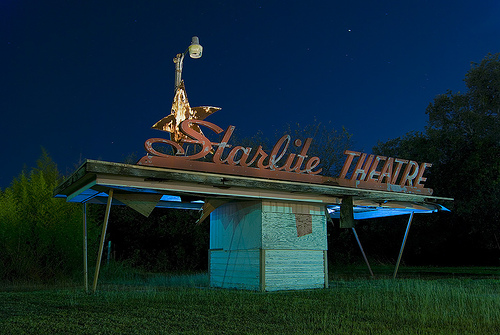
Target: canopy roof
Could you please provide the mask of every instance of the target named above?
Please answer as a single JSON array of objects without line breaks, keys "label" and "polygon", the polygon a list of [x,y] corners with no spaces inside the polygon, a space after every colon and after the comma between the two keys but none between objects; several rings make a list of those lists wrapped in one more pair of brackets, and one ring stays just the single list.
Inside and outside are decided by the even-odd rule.
[{"label": "canopy roof", "polygon": [[343,197],[352,196],[354,207],[354,219],[358,219],[407,214],[412,212],[425,213],[446,209],[441,205],[454,199],[440,197],[344,187],[338,186],[312,184],[301,182],[282,181],[259,178],[200,172],[98,161],[94,160],[86,160],[71,176],[55,189],[54,196],[65,198],[69,202],[106,204],[109,190],[114,189],[113,205],[123,205],[127,201],[119,201],[125,197],[146,202],[154,202],[156,207],[165,208],[201,209],[204,199],[223,198],[237,200],[262,199],[322,203],[326,205],[331,216],[335,218],[339,216],[340,205]]}]

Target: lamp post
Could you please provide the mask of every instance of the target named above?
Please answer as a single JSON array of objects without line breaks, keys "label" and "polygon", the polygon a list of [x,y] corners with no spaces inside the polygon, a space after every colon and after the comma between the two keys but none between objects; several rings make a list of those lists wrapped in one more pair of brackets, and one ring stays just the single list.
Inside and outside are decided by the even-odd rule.
[{"label": "lamp post", "polygon": [[189,52],[190,57],[196,59],[202,56],[203,47],[199,43],[199,38],[193,35],[191,45],[187,48],[185,52],[177,54],[173,61],[175,64],[176,71],[175,74],[175,92],[179,86],[181,82],[182,71],[183,65],[183,59],[187,52]]}]

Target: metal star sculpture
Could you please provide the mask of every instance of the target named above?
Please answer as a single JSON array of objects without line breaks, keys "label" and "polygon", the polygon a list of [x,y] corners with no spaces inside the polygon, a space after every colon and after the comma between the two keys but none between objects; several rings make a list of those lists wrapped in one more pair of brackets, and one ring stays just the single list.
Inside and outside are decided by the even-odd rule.
[{"label": "metal star sculpture", "polygon": [[[184,139],[188,139],[188,137],[180,131],[179,126],[181,122],[187,119],[191,119],[204,120],[209,115],[221,109],[217,107],[204,106],[191,108],[188,101],[184,83],[184,81],[182,81],[176,92],[172,106],[171,113],[157,122],[151,128],[169,132],[171,132],[170,139],[180,144]],[[191,128],[200,133],[202,132],[198,125],[191,125]]]}]

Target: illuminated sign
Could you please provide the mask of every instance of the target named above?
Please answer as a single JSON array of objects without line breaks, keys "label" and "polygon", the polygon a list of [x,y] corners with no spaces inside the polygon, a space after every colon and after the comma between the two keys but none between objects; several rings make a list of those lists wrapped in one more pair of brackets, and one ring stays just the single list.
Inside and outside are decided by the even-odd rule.
[{"label": "illuminated sign", "polygon": [[[426,179],[423,175],[425,171],[431,164],[396,158],[382,156],[368,155],[364,153],[346,150],[346,160],[338,178],[327,177],[319,175],[321,171],[319,157],[307,155],[313,138],[308,138],[303,142],[299,139],[292,140],[289,135],[282,136],[268,153],[259,145],[257,149],[235,145],[229,143],[236,127],[230,125],[224,133],[221,142],[213,142],[202,133],[197,131],[194,126],[207,128],[217,134],[223,133],[223,129],[212,123],[203,120],[187,119],[180,123],[179,129],[186,138],[178,142],[161,138],[149,138],[145,143],[145,148],[149,155],[143,157],[137,164],[168,168],[174,168],[206,172],[223,173],[234,175],[250,176],[292,181],[297,181],[368,189],[432,195],[432,190],[423,187]],[[168,145],[173,151],[173,155],[156,150],[154,144]],[[197,148],[192,154],[187,154],[182,144],[195,144]]]},{"label": "illuminated sign", "polygon": [[[147,140],[144,145],[148,155],[141,158],[137,164],[157,167],[255,177],[288,181],[295,181],[363,189],[431,195],[434,190],[423,187],[426,179],[423,175],[426,169],[432,166],[428,163],[420,163],[410,160],[374,155],[347,150],[344,152],[346,159],[338,178],[321,176],[320,157],[307,155],[313,139],[309,138],[303,141],[284,134],[267,153],[260,144],[257,149],[229,143],[235,129],[232,125],[225,130],[214,124],[203,120],[205,117],[220,109],[216,107],[190,107],[183,82],[182,82],[175,95],[171,113],[156,123],[153,128],[171,133],[171,139],[153,138]],[[202,131],[202,127],[223,136],[220,142],[212,142]],[[173,154],[166,153],[157,147],[166,145]],[[191,154],[185,149],[184,145],[196,148]]]},{"label": "illuminated sign", "polygon": [[[224,133],[222,140],[218,143],[212,142],[203,134],[194,130],[193,125],[206,127],[218,134],[222,133],[223,129],[212,123],[205,121],[192,119],[181,122],[179,129],[189,139],[183,139],[180,144],[174,141],[160,138],[151,138],[145,142],[145,150],[153,156],[145,156],[137,164],[165,167],[178,168],[199,171],[214,172],[288,180],[296,180],[318,183],[322,176],[316,176],[322,171],[318,166],[320,162],[319,157],[311,157],[306,155],[313,138],[309,138],[302,142],[299,138],[292,142],[290,135],[285,135],[278,140],[270,152],[266,153],[260,145],[255,151],[252,147],[234,146],[230,145],[229,141],[234,131],[235,126],[229,126]],[[160,152],[153,147],[154,144],[167,144],[175,151],[173,155]],[[187,155],[182,145],[184,143],[198,145],[198,149],[193,155]],[[298,154],[289,152],[291,147],[299,148]],[[209,154],[213,154],[211,162],[203,161]]]},{"label": "illuminated sign", "polygon": [[[338,179],[342,185],[351,187],[410,193],[417,193],[432,195],[433,189],[424,188],[424,183],[426,179],[423,175],[426,169],[433,165],[429,163],[418,163],[411,160],[375,155],[369,155],[364,153],[347,150],[344,153],[347,157]],[[349,172],[352,172],[350,178],[345,178]],[[356,163],[353,162],[356,157]]]}]

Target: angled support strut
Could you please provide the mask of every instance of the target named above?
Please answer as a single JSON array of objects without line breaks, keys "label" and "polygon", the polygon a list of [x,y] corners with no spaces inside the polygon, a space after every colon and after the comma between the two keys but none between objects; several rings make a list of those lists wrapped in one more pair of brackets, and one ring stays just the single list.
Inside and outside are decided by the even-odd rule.
[{"label": "angled support strut", "polygon": [[410,216],[405,233],[397,261],[395,269],[393,274],[393,278],[395,279],[397,275],[398,270],[402,256],[405,245],[409,231],[412,221],[414,214],[414,212],[411,212]]},{"label": "angled support strut", "polygon": [[98,258],[96,264],[96,268],[94,277],[93,288],[93,292],[95,293],[96,291],[98,278],[99,274],[103,251],[106,232],[109,219],[110,209],[112,203],[113,197],[113,189],[110,189],[109,193],[108,198],[105,214],[103,226],[100,243],[99,248]]}]

